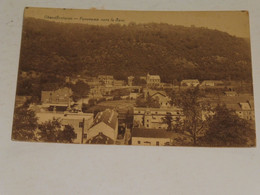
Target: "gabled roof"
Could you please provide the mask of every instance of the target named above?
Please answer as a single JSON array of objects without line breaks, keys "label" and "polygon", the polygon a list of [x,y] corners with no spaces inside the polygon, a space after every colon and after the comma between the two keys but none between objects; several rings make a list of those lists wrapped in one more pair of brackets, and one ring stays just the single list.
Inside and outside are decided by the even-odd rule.
[{"label": "gabled roof", "polygon": [[165,91],[149,90],[149,92],[148,90],[149,94],[151,97],[157,94],[159,94],[166,97],[167,95]]},{"label": "gabled roof", "polygon": [[242,110],[251,110],[250,104],[247,102],[241,102],[240,105]]},{"label": "gabled roof", "polygon": [[90,144],[114,144],[114,141],[113,140],[102,133],[100,132],[99,134],[92,138],[86,141],[88,142],[85,143]]},{"label": "gabled roof", "polygon": [[117,129],[118,113],[113,110],[109,109],[105,109],[107,110],[98,113],[95,118],[93,122],[93,123],[92,127],[102,122],[111,127],[112,129],[117,130],[116,127]]},{"label": "gabled roof", "polygon": [[254,100],[250,100],[248,101],[252,110],[254,110]]}]

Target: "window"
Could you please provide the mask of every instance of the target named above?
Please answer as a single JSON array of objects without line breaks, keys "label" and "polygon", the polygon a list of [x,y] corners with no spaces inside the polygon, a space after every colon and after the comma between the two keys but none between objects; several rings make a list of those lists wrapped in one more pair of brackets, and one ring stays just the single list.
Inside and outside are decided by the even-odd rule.
[{"label": "window", "polygon": [[147,124],[147,127],[149,127],[149,124]]},{"label": "window", "polygon": [[156,141],[156,146],[159,146],[159,141]]},{"label": "window", "polygon": [[138,144],[141,144],[140,140],[139,142],[138,140]]},{"label": "window", "polygon": [[83,122],[79,122],[79,128],[83,128]]}]

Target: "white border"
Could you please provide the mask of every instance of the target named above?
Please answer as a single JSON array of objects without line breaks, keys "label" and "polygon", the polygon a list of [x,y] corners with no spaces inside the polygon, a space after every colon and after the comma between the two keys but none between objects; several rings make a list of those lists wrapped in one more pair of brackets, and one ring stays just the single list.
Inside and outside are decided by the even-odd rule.
[{"label": "white border", "polygon": [[[150,10],[167,11],[210,10],[249,10],[250,16],[251,36],[255,94],[255,101],[256,111],[260,108],[259,100],[260,94],[260,66],[258,66],[260,59],[259,53],[260,49],[260,5],[257,0],[253,1],[221,0],[152,0],[148,1],[142,0],[112,0],[108,1],[102,0],[76,0],[72,1],[66,0],[0,0],[0,7],[0,83],[1,87],[0,108],[0,194],[107,194],[218,194],[251,194],[260,194],[260,152],[259,147],[255,148],[231,149],[166,147],[110,146],[76,145],[13,142],[10,140],[18,63],[19,59],[23,10],[24,6],[37,7],[48,7],[88,9],[92,7],[116,10]],[[256,112],[257,130],[259,128],[259,112]],[[257,135],[259,141],[259,129]]]}]

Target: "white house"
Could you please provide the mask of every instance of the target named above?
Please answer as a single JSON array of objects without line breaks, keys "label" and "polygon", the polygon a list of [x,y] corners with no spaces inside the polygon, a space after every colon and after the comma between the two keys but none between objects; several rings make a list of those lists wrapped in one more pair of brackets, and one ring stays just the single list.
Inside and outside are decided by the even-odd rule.
[{"label": "white house", "polygon": [[101,84],[105,86],[113,86],[114,82],[114,79],[112,75],[100,75],[99,74],[98,79],[100,83]]},{"label": "white house", "polygon": [[224,82],[219,80],[204,80],[200,85],[200,86],[211,87],[224,85]]},{"label": "white house", "polygon": [[182,80],[181,82],[181,86],[195,87],[199,85],[201,83],[196,79],[189,79],[185,80]]},{"label": "white house", "polygon": [[105,109],[107,110],[98,113],[95,118],[92,125],[91,126],[88,130],[87,133],[87,139],[86,143],[90,143],[103,144],[115,144],[116,140],[117,140],[118,130],[118,113],[113,110],[109,109]]},{"label": "white house", "polygon": [[170,103],[168,102],[170,102],[170,98],[167,95],[165,91],[161,91],[148,89],[144,89],[144,97],[147,98],[148,96],[148,95],[152,98],[156,100],[158,100],[158,101],[160,105],[160,107],[167,108],[167,107],[171,107]]},{"label": "white house", "polygon": [[161,80],[159,75],[150,75],[148,72],[146,79],[147,86],[152,87],[159,87],[160,85]]},{"label": "white house", "polygon": [[174,125],[176,120],[183,120],[184,117],[183,112],[181,108],[174,107],[168,108],[150,108],[138,107],[134,107],[133,111],[134,113],[134,117],[133,122],[135,127],[141,127],[151,129],[167,129],[168,126],[164,119],[167,115],[170,115],[171,116],[173,121],[173,125]]},{"label": "white house", "polygon": [[43,112],[38,112],[40,113],[36,113],[36,117],[38,117],[38,122],[41,123],[45,122],[49,120],[52,120],[53,118],[60,119],[61,121],[62,126],[64,127],[67,125],[69,125],[73,127],[76,134],[76,138],[73,141],[73,143],[83,143],[84,135],[86,134],[88,127],[89,129],[93,121],[93,114],[91,113],[73,113],[67,112],[63,113]]},{"label": "white house", "polygon": [[172,140],[173,134],[174,133],[165,130],[155,129],[134,128],[133,128],[132,131],[132,145],[138,145],[159,146],[163,146],[172,145],[173,143],[173,138]]}]

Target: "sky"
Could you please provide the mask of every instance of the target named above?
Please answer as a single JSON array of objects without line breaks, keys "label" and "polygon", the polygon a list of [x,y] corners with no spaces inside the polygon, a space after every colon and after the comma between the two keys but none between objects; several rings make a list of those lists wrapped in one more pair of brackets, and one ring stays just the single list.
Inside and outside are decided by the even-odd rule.
[{"label": "sky", "polygon": [[46,8],[25,8],[24,17],[32,17],[51,21],[69,23],[82,23],[98,25],[121,24],[127,24],[132,22],[139,23],[149,23],[153,22],[158,23],[166,23],[174,25],[191,26],[193,25],[197,27],[205,27],[211,29],[216,29],[230,34],[239,37],[248,38],[250,37],[249,26],[249,15],[247,11],[177,11],[167,12],[161,11],[123,11],[101,10],[92,10],[68,9]]}]

